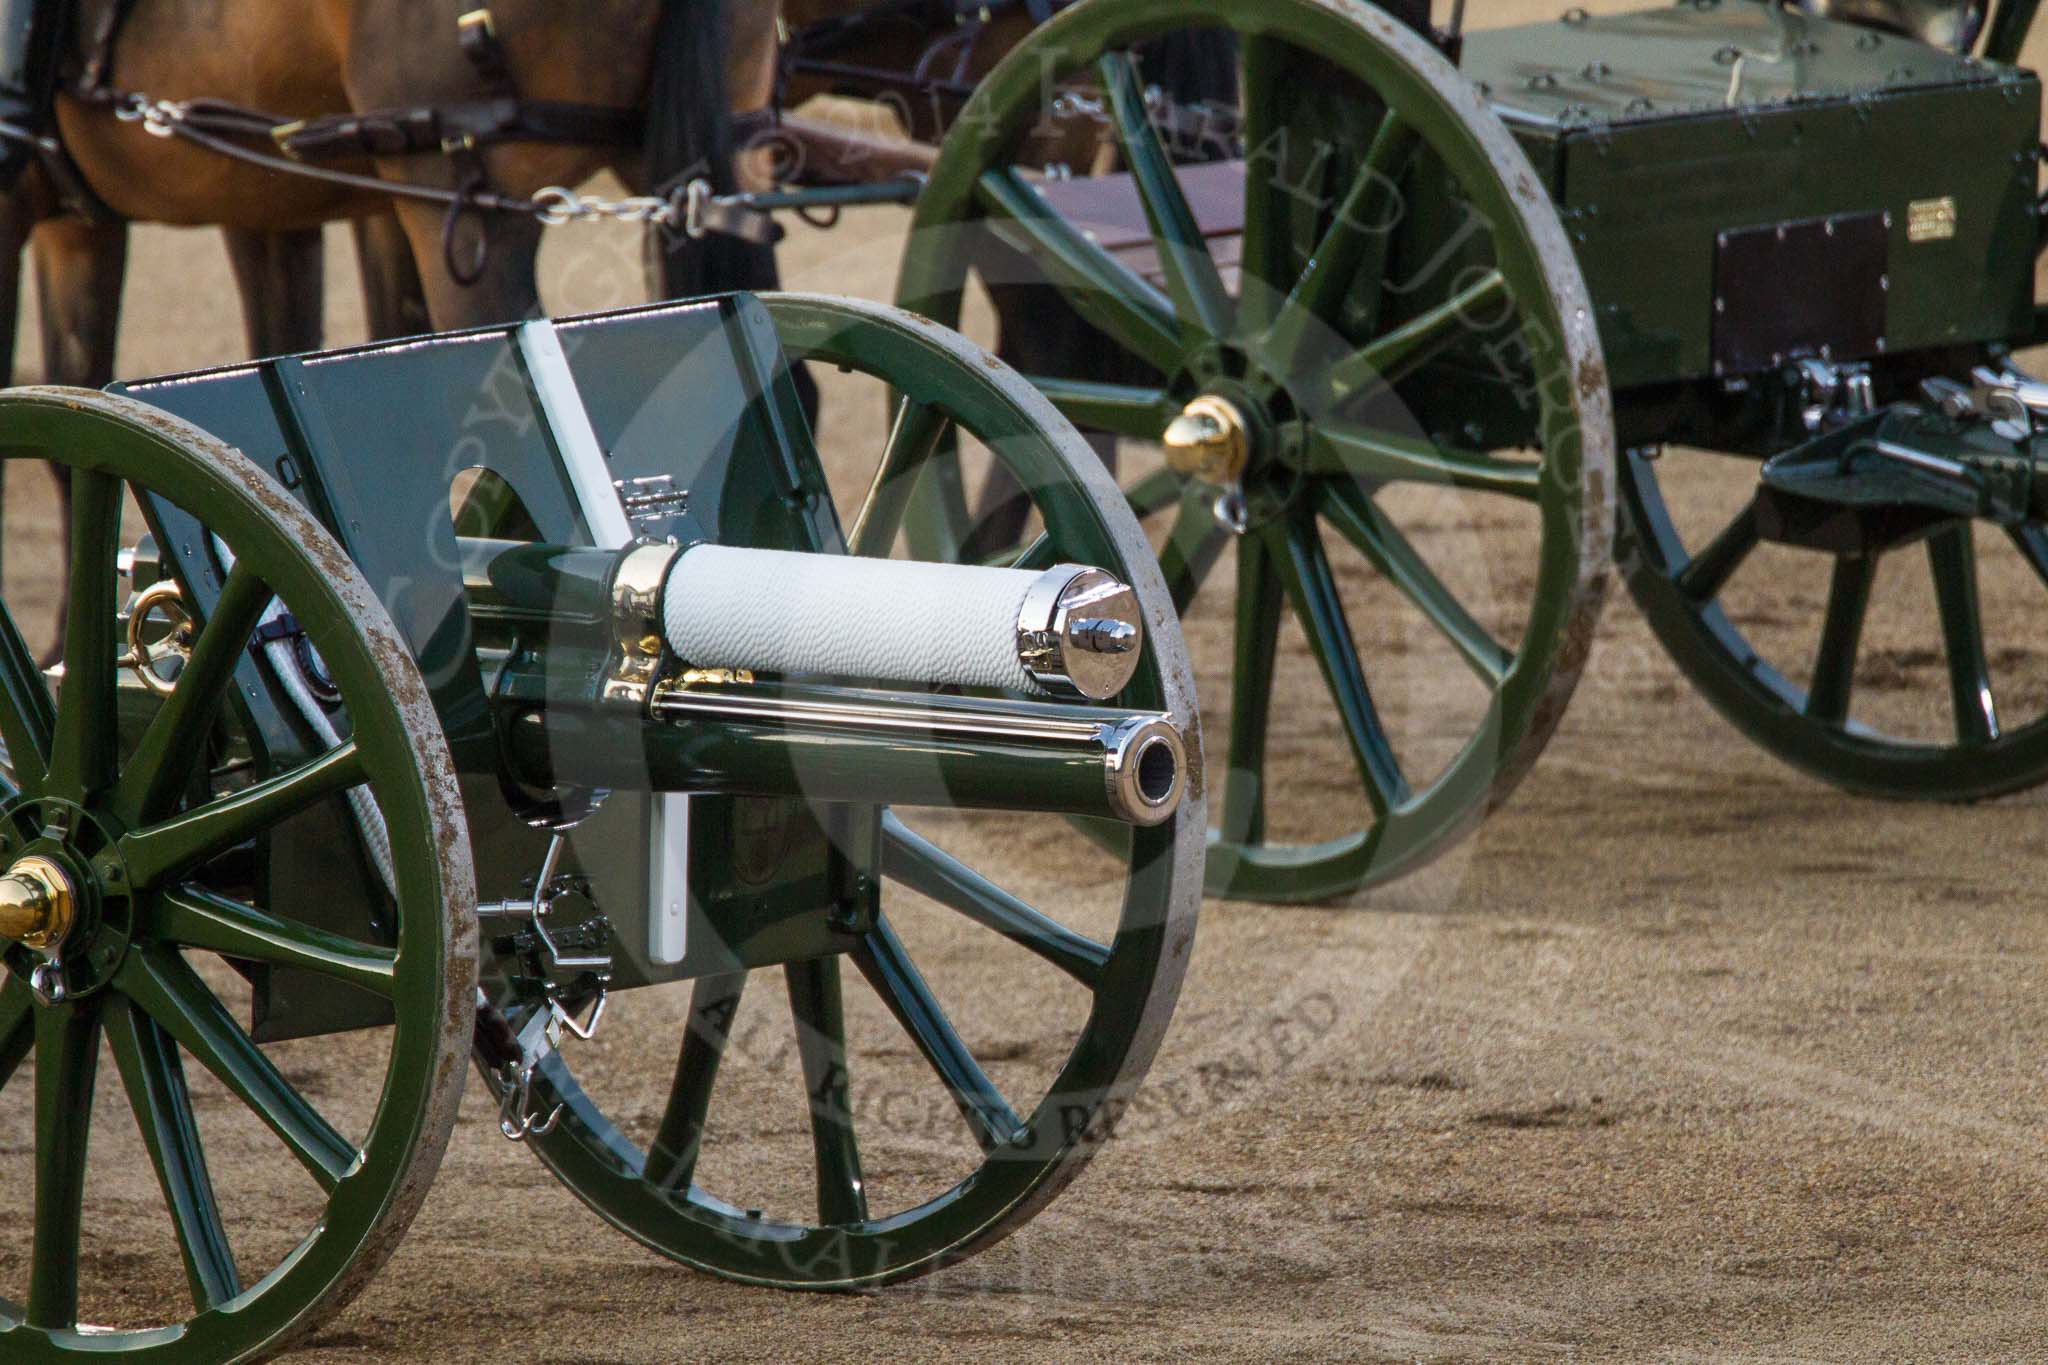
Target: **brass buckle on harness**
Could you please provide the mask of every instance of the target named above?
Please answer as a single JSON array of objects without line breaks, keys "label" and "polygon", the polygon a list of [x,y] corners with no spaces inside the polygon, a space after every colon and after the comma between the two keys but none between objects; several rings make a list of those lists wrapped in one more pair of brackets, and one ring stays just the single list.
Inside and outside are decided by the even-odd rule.
[{"label": "brass buckle on harness", "polygon": [[291,140],[307,128],[307,120],[299,119],[271,127],[270,136],[278,151],[294,160],[301,159],[298,152],[291,144]]}]

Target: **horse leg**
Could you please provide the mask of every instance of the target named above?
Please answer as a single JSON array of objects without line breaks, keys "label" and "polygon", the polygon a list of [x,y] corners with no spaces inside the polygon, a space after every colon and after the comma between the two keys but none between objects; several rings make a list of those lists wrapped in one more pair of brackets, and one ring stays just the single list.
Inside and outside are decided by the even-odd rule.
[{"label": "horse leg", "polygon": [[351,220],[371,340],[390,340],[433,330],[421,275],[400,222],[394,214],[384,213]]},{"label": "horse leg", "polygon": [[[127,259],[128,235],[125,223],[93,223],[77,217],[48,218],[36,225],[31,235],[44,352],[44,380],[48,383],[96,389],[110,383],[114,375],[121,295]],[[42,655],[45,667],[61,656],[61,628]],[[69,506],[69,477],[53,467],[62,505]],[[61,515],[64,532],[62,563],[69,564],[70,516]],[[62,623],[68,604],[68,583],[60,591],[56,620]]]},{"label": "horse leg", "polygon": [[[0,197],[0,383],[14,383],[16,339],[19,317],[22,255],[35,219],[35,208],[26,194],[18,189]],[[4,566],[5,461],[0,461],[0,566]]]},{"label": "horse leg", "polygon": [[448,233],[445,213],[433,206],[409,203],[398,206],[397,216],[418,271],[433,329],[446,330],[504,324],[540,315],[536,264],[542,229],[538,220],[509,214],[464,216]]},{"label": "horse leg", "polygon": [[323,233],[317,228],[279,232],[223,229],[223,236],[241,295],[248,348],[253,358],[286,355],[319,349],[323,335],[324,271]]}]

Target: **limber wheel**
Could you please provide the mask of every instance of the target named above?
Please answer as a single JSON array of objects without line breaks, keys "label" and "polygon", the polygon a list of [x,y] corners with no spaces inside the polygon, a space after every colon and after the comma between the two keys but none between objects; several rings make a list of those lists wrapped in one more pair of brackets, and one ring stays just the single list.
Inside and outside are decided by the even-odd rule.
[{"label": "limber wheel", "polygon": [[[1195,787],[1175,817],[1156,828],[1107,827],[1093,843],[1057,814],[890,809],[880,817],[881,917],[846,953],[615,995],[603,1032],[543,1062],[537,1107],[567,1106],[555,1131],[531,1139],[541,1160],[606,1219],[646,1245],[694,1267],[746,1282],[789,1288],[856,1289],[922,1274],[969,1255],[1020,1227],[1061,1190],[1105,1140],[1152,1059],[1178,996],[1199,903],[1205,815]],[[871,442],[840,436],[826,464],[855,555],[905,556],[904,509],[934,453],[955,434],[1030,490],[1036,513],[1029,563],[1102,567],[1135,587],[1147,620],[1143,663],[1116,705],[1173,713],[1198,751],[1193,688],[1177,624],[1148,546],[1102,465],[1043,398],[985,353],[937,326],[891,309],[801,296],[765,297],[789,358],[868,377],[837,380],[825,430],[853,429],[894,393],[894,423]],[[678,1042],[672,1078],[649,1092],[652,1059]]]},{"label": "limber wheel", "polygon": [[1944,801],[1986,800],[2048,782],[2048,708],[2036,687],[2038,638],[1994,634],[2000,619],[2033,620],[2048,585],[2048,527],[1953,520],[1881,553],[1851,556],[1769,544],[1760,523],[1755,459],[1702,450],[1630,451],[1621,468],[1628,585],[1659,639],[1693,685],[1743,733],[1791,765],[1844,789],[1880,797]]},{"label": "limber wheel", "polygon": [[[76,390],[20,390],[0,395],[0,451],[9,459],[48,459],[70,470],[72,556],[61,687],[55,700],[25,653],[10,607],[0,613],[0,730],[7,752],[0,818],[0,911],[6,971],[0,994],[0,1149],[32,1150],[32,1178],[3,1177],[13,1211],[0,1227],[0,1358],[234,1361],[272,1352],[334,1313],[386,1258],[422,1201],[455,1117],[474,1008],[473,883],[451,764],[424,686],[383,609],[334,543],[266,474],[198,429],[133,401]],[[168,696],[130,744],[118,727],[117,554],[146,494],[209,527],[218,544],[179,543],[184,572],[226,580]],[[364,943],[308,927],[291,895],[258,902],[245,853],[290,817],[356,787],[369,790],[389,838],[390,939]],[[309,633],[342,696],[341,740],[275,772],[224,762],[216,738],[232,721],[237,666],[274,600]],[[396,1022],[339,1048],[351,1066],[382,1054],[344,1093],[315,1083],[337,1039],[259,1047],[228,1008],[248,993],[237,973],[217,962],[303,969],[388,1001]],[[138,1215],[149,1183],[158,1186],[169,1226]],[[109,1123],[120,1106],[131,1111],[141,1137]]]},{"label": "limber wheel", "polygon": [[[1451,64],[1377,9],[1343,0],[1087,0],[1043,27],[984,82],[947,144],[916,211],[898,296],[908,308],[957,326],[973,287],[997,297],[1009,328],[1047,325],[1031,291],[1063,301],[1123,358],[1128,374],[1082,373],[1049,355],[1033,379],[1081,428],[1170,445],[1165,468],[1128,446],[1127,498],[1140,517],[1171,517],[1160,554],[1178,605],[1186,610],[1233,544],[1235,590],[1228,746],[1212,775],[1223,791],[1206,874],[1211,893],[1280,902],[1321,900],[1396,877],[1442,853],[1506,796],[1550,738],[1581,672],[1602,598],[1611,528],[1613,422],[1586,288],[1552,208],[1507,132]],[[1237,108],[1175,106],[1132,51],[1184,30],[1235,45]],[[1092,117],[1113,149],[1121,176],[1041,175],[1048,134]],[[1365,797],[1348,805],[1313,775],[1350,765]],[[1313,668],[1294,670],[1282,626],[1291,615]],[[1398,691],[1413,717],[1397,726],[1388,702]]]}]

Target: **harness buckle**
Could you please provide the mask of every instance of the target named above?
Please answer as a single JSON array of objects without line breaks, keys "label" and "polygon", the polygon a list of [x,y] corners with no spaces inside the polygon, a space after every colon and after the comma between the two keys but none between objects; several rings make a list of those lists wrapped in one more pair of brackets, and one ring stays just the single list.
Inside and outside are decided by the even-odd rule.
[{"label": "harness buckle", "polygon": [[294,144],[294,139],[307,128],[307,120],[299,119],[271,127],[270,136],[278,151],[294,160],[301,159],[298,151]]}]

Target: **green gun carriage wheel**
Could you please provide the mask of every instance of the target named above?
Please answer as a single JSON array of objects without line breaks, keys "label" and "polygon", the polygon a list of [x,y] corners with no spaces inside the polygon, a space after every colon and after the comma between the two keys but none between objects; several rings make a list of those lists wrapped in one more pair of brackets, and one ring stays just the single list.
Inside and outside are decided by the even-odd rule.
[{"label": "green gun carriage wheel", "polygon": [[[1675,449],[1669,453],[1629,452],[1622,466],[1623,558],[1630,590],[1666,650],[1696,688],[1736,727],[1782,761],[1845,790],[1883,798],[1964,802],[2009,795],[2048,782],[2048,711],[2038,711],[2019,724],[1999,706],[1982,586],[1984,549],[1994,540],[2007,541],[2030,587],[2048,590],[2048,527],[2035,520],[2008,529],[1959,518],[1921,529],[1890,548],[1866,554],[1801,551],[1814,593],[1790,593],[1791,571],[1770,574],[1772,609],[1755,615],[1727,600],[1767,538],[1760,533],[1758,499],[1688,537],[1668,501],[1671,465],[1720,461],[1754,469],[1751,458]],[[1903,631],[1913,589],[1897,576],[1879,578],[1891,564],[1906,564],[1924,579],[1934,611],[1903,649],[1895,639],[1876,664],[1895,676],[1883,680],[1889,706],[1883,718],[1855,706],[1871,683],[1873,621]]]},{"label": "green gun carriage wheel", "polygon": [[[749,972],[694,981],[672,1085],[655,1123],[638,1097],[611,1109],[575,1070],[584,1051],[549,1056],[535,1090],[541,1112],[561,1105],[559,1125],[528,1139],[541,1160],[604,1219],[649,1247],[693,1267],[743,1282],[795,1289],[856,1289],[924,1274],[969,1255],[1017,1229],[1070,1182],[1110,1132],[1156,1051],[1180,990],[1200,898],[1205,812],[1196,785],[1165,824],[1115,828],[1110,934],[1081,934],[1010,893],[913,827],[913,812],[881,813],[882,915],[847,953],[786,962],[783,983],[748,984]],[[972,434],[1033,493],[1045,525],[1033,563],[1087,563],[1134,586],[1147,619],[1144,662],[1117,702],[1186,717],[1195,750],[1193,683],[1176,621],[1152,554],[1107,472],[1043,397],[981,350],[922,319],[869,305],[802,296],[763,296],[789,358],[867,375],[899,395],[895,421],[848,536],[853,553],[887,558],[896,546],[910,493],[949,429]],[[953,1023],[891,910],[899,892],[932,902],[970,927],[969,952],[1038,959],[1088,1001],[1079,1030],[1047,1043],[1046,1088],[1034,1104],[1015,1108]],[[815,1184],[815,1217],[784,1204],[778,1217],[740,1191],[705,1188],[699,1154],[738,1104],[729,1054],[735,1033],[773,1010],[785,987],[799,1057],[781,1098],[811,1101],[792,1178]],[[939,1126],[966,1126],[968,1170],[943,1175],[939,1192],[886,1212],[870,1203],[874,1153],[856,1132],[876,1118],[863,1060],[882,1050],[922,1057],[908,1065],[939,1099]],[[880,1042],[855,1033],[845,983],[863,978],[879,1001]],[[645,1069],[646,1040],[637,1038],[628,1058],[588,1070]],[[881,1113],[899,1100],[929,1115],[920,1097],[882,1093]],[[1057,816],[1044,817],[1085,853],[1094,851]],[[749,1110],[744,1125],[770,1122]]]},{"label": "green gun carriage wheel", "polygon": [[[0,911],[7,974],[0,981],[0,1087],[8,1087],[9,1143],[33,1143],[33,1194],[12,1188],[9,1259],[23,1281],[0,1298],[0,1357],[10,1360],[238,1361],[273,1352],[336,1312],[387,1257],[421,1203],[456,1115],[476,1000],[472,870],[447,749],[421,679],[382,606],[320,526],[246,458],[170,415],[123,398],[65,390],[19,390],[0,397],[0,447],[7,457],[49,459],[69,472],[73,554],[62,685],[54,705],[7,612],[0,610],[0,730],[8,750],[0,820]],[[132,746],[118,741],[117,560],[126,497],[143,508],[172,506],[209,527],[234,557],[211,617],[197,628],[175,687]],[[357,788],[371,792],[389,842],[390,938],[359,943],[306,926],[292,903],[265,904],[238,884],[236,851],[297,814]],[[195,961],[203,953],[237,964],[304,969],[389,1001],[388,1055],[374,1092],[325,1098],[256,1044],[222,1004],[226,970]],[[347,706],[347,735],[305,759],[208,783],[209,738],[231,722],[238,664],[274,600],[305,628]],[[170,1216],[158,1252],[184,1263],[174,1298],[155,1303],[143,1271],[150,1247],[105,1245],[137,1234],[126,1209],[93,1201],[94,1093],[126,1094]],[[236,1245],[235,1193],[264,1178],[254,1157],[210,1168],[200,1137],[221,1138],[224,1111],[245,1112],[288,1192],[304,1167],[307,1229],[295,1244]],[[225,1094],[192,1093],[187,1058],[217,1078]],[[116,1066],[100,1076],[103,1039]],[[117,1283],[94,1264],[121,1266]]]},{"label": "green gun carriage wheel", "polygon": [[[1232,537],[1217,522],[1238,518],[1236,642],[1228,744],[1206,878],[1211,893],[1279,902],[1322,900],[1404,874],[1443,852],[1508,795],[1549,739],[1578,680],[1603,597],[1612,522],[1613,420],[1592,310],[1567,240],[1527,161],[1479,95],[1440,54],[1375,8],[1339,0],[1219,0],[1192,12],[1177,0],[1087,0],[1042,27],[985,80],[950,137],[917,208],[898,297],[910,309],[959,326],[970,281],[998,287],[1019,258],[1145,373],[1133,383],[1098,375],[1032,376],[1082,428],[1174,445],[1167,468],[1132,482],[1127,495],[1140,516],[1177,512],[1162,557],[1183,610]],[[1434,777],[1408,771],[1375,697],[1374,628],[1349,621],[1328,544],[1348,546],[1443,639],[1448,669],[1475,676],[1484,700],[1449,741]],[[1280,626],[1289,609],[1298,621],[1366,794],[1363,829],[1293,843],[1269,834],[1269,810],[1289,794],[1265,776],[1276,717],[1297,709],[1274,693]],[[1165,102],[1134,65],[1132,48],[1193,28],[1236,38],[1241,115],[1226,155],[1241,157],[1241,221],[1215,206],[1215,169],[1180,163],[1159,130]],[[1452,588],[1392,505],[1418,487],[1469,497],[1479,516],[1524,516],[1530,529],[1494,582],[1510,607],[1503,625]],[[1020,163],[1042,152],[1046,120],[1081,114],[1108,126],[1141,213],[1133,252],[1080,221],[1092,189],[1116,178],[1039,177]],[[1219,263],[1220,241],[1238,242],[1242,259]]]}]

